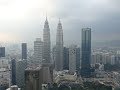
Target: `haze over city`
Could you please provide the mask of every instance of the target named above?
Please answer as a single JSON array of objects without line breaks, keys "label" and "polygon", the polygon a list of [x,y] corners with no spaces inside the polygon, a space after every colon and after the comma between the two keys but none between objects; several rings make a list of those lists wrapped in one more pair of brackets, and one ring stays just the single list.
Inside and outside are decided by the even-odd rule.
[{"label": "haze over city", "polygon": [[119,34],[120,32],[120,19],[120,4],[119,6],[120,1],[118,0],[68,0],[18,0],[0,0],[0,41],[3,42],[21,42],[23,41],[28,42],[32,42],[34,41],[36,37],[38,37],[42,38],[43,28],[44,22],[47,14],[48,19],[50,27],[52,44],[56,43],[55,42],[55,39],[58,20],[60,18],[63,25],[64,38],[64,42],[65,44],[73,42],[77,44],[79,44],[81,39],[81,28],[86,27],[91,27],[92,29],[92,40],[95,41],[102,41],[119,40],[120,36]]},{"label": "haze over city", "polygon": [[120,9],[119,0],[0,0],[0,90],[120,90],[120,29]]}]

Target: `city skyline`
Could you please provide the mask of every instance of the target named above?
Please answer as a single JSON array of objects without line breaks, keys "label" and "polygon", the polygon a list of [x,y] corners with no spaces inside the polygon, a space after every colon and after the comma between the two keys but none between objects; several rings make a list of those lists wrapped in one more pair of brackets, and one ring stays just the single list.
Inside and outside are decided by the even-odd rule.
[{"label": "city skyline", "polygon": [[70,1],[62,0],[0,0],[0,55],[0,90],[62,90],[120,90],[120,29],[119,21],[120,17],[120,7],[119,5],[120,1],[116,0],[68,0]]},{"label": "city skyline", "polygon": [[[7,0],[3,1],[4,0],[0,1],[0,7],[3,9],[0,9],[1,13],[0,18],[0,25],[1,23],[0,30],[0,41],[9,42],[32,42],[34,41],[36,37],[38,37],[42,38],[44,21],[45,20],[46,12],[48,17],[51,30],[51,42],[55,44],[55,38],[57,22],[59,17],[60,17],[63,24],[64,30],[64,40],[65,44],[73,42],[79,44],[79,43],[81,39],[80,32],[81,34],[81,28],[87,27],[91,27],[93,31],[93,36],[92,40],[95,41],[100,41],[119,40],[119,25],[119,21],[120,9],[119,11],[120,6],[118,5],[119,1],[115,0],[103,0],[99,1],[93,0],[89,1],[85,0],[84,1],[80,0],[76,0],[74,1],[72,0],[69,2],[61,0],[56,0],[47,1],[49,0],[41,1],[43,0],[38,0],[32,1],[34,0],[26,1],[20,0],[15,1],[13,0],[8,2]],[[70,34],[68,36],[67,32],[68,33]],[[66,6],[65,10],[64,6]],[[71,39],[71,35],[73,36]],[[23,5],[21,4],[24,3]]]}]

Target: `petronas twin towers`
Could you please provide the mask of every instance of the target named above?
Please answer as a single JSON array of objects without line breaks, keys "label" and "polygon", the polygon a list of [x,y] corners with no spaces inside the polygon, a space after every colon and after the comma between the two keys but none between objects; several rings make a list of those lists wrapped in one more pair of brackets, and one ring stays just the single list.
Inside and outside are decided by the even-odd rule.
[{"label": "petronas twin towers", "polygon": [[[62,25],[60,21],[60,19],[57,27],[56,42],[55,57],[55,70],[57,71],[61,71],[63,68],[63,32]],[[51,63],[51,46],[50,35],[50,31],[49,24],[46,16],[46,19],[43,31],[43,62],[46,63]]]},{"label": "petronas twin towers", "polygon": [[46,16],[46,19],[43,31],[43,62],[46,63],[50,63],[51,57],[50,53],[51,51],[50,47],[51,47],[50,34],[50,30],[48,21]]},{"label": "petronas twin towers", "polygon": [[60,21],[60,19],[57,27],[56,41],[56,50],[55,55],[56,53],[55,58],[55,69],[56,71],[60,71],[63,70],[63,34],[62,25]]}]

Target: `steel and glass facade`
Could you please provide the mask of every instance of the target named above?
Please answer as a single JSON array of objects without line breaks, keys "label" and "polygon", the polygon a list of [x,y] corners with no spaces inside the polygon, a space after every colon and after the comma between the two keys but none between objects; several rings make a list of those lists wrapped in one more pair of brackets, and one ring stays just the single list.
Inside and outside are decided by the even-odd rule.
[{"label": "steel and glass facade", "polygon": [[82,42],[81,45],[82,43],[81,48],[81,76],[84,77],[89,77],[91,73],[91,69],[90,65],[91,59],[91,28],[83,28],[82,31],[81,35],[82,33],[81,37],[82,35]]}]

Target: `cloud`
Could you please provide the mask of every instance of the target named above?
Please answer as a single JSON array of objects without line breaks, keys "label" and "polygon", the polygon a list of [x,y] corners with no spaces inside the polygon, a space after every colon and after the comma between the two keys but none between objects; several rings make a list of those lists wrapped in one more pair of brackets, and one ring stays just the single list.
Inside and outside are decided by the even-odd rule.
[{"label": "cloud", "polygon": [[[61,15],[63,19],[64,23],[65,32],[65,36],[68,39],[65,41],[73,40],[78,42],[79,43],[81,38],[80,34],[82,26],[83,27],[91,27],[93,31],[92,37],[93,37],[92,39],[96,41],[107,40],[115,40],[120,38],[118,34],[116,33],[120,33],[119,31],[120,27],[119,25],[120,23],[119,21],[120,11],[119,1],[118,0],[112,1],[114,0],[71,0],[68,2],[67,0],[65,1],[61,0],[63,1],[59,1],[60,5],[59,3],[58,7],[62,7],[57,9],[56,10],[57,13],[58,11],[58,15]],[[68,37],[73,36],[71,39]],[[68,34],[66,34],[66,33],[70,33]]]},{"label": "cloud", "polygon": [[[93,32],[92,33],[92,38],[94,41],[105,40],[115,40],[120,38],[119,34],[120,32],[120,25],[119,27],[120,21],[120,7],[119,5],[120,1],[118,0],[51,0],[51,3],[49,0],[45,0],[46,1],[42,2],[43,0],[30,0],[29,3],[25,2],[24,1],[24,0],[16,2],[13,0],[12,1],[4,5],[1,5],[0,3],[0,7],[2,7],[5,9],[0,9],[1,14],[0,17],[0,33],[3,33],[12,32],[14,38],[17,36],[18,41],[29,41],[34,42],[35,38],[40,37],[42,38],[42,34],[44,22],[45,21],[46,13],[47,11],[47,14],[51,31],[51,39],[52,43],[55,43],[56,35],[56,30],[58,22],[58,18],[61,18],[62,26],[63,24],[64,36],[64,43],[67,44],[73,42],[77,44],[80,44],[81,36],[81,28],[86,27],[91,27]],[[22,2],[24,3],[23,8],[22,7]],[[19,7],[17,7],[17,4],[19,4]],[[43,5],[41,6],[41,1],[42,3]],[[21,2],[20,4],[17,2]],[[12,8],[12,12],[10,11]],[[8,8],[11,7],[11,9]],[[19,8],[17,9],[14,8]]]}]

